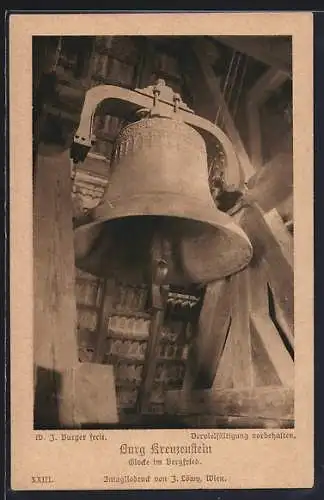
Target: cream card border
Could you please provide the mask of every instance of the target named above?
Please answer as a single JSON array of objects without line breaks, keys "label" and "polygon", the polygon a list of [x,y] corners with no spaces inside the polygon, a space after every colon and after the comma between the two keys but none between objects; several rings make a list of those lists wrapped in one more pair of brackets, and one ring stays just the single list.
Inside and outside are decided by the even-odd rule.
[{"label": "cream card border", "polygon": [[[11,487],[15,489],[94,489],[225,488],[273,488],[312,487],[314,468],[313,459],[313,113],[313,21],[311,13],[216,13],[146,14],[52,14],[11,14],[9,22],[9,103],[10,125],[10,302],[11,372],[11,436],[12,440]],[[32,380],[33,296],[32,263],[32,129],[31,116],[32,82],[32,35],[86,35],[171,35],[176,34],[199,35],[203,34],[228,35],[292,35],[293,45],[294,190],[295,240],[295,327],[296,369],[295,382],[296,394],[294,439],[258,440],[210,440],[213,450],[213,454],[204,456],[199,468],[161,467],[157,470],[150,466],[128,467],[128,458],[119,454],[120,443],[138,443],[148,447],[154,442],[180,444],[190,441],[190,430],[136,430],[104,431],[108,440],[50,443],[49,431],[44,433],[44,440],[36,440],[32,424],[33,387]],[[127,475],[152,476],[149,483],[108,484],[103,481],[104,474]],[[188,474],[201,475],[203,483],[181,481],[174,485],[170,475]],[[209,483],[204,479],[206,472],[226,476],[227,483]],[[52,484],[33,484],[33,476],[47,474],[55,478]],[[155,476],[167,476],[167,482],[153,480]],[[253,431],[246,431],[250,437]]]}]

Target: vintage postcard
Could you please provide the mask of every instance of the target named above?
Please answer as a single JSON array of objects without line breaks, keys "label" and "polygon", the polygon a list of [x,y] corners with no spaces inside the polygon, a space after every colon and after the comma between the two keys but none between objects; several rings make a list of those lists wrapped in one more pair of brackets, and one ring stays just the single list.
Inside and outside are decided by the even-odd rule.
[{"label": "vintage postcard", "polygon": [[11,14],[9,22],[10,258],[11,489],[16,490],[54,490],[312,488],[314,479],[313,438],[313,21],[311,13],[51,14]]}]

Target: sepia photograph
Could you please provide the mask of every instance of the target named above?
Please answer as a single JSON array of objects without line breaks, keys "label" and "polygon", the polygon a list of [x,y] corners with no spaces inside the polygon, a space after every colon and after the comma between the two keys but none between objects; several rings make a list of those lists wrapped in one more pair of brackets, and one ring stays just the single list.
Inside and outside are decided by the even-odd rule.
[{"label": "sepia photograph", "polygon": [[292,37],[276,36],[34,36],[33,43],[34,261],[35,282],[34,297],[35,429],[92,427],[109,428],[183,428],[290,428],[294,426],[294,309],[293,256]]},{"label": "sepia photograph", "polygon": [[313,100],[312,17],[306,13],[57,14],[12,15],[10,26],[10,375],[11,473],[13,490],[89,490],[244,489],[312,487],[314,477],[313,384]]}]

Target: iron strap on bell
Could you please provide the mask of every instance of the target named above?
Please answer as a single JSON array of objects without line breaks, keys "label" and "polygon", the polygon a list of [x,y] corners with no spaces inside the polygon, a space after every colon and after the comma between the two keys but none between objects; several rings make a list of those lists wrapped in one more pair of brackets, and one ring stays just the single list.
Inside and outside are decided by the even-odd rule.
[{"label": "iron strap on bell", "polygon": [[144,112],[139,120],[122,129],[116,141],[109,184],[101,203],[92,210],[88,223],[75,229],[76,266],[92,274],[102,276],[116,275],[120,280],[124,276],[129,280],[142,283],[150,282],[150,251],[154,237],[158,232],[163,243],[163,258],[167,264],[168,274],[165,281],[170,284],[200,283],[205,284],[237,272],[247,265],[252,255],[252,248],[248,238],[242,229],[233,222],[232,218],[217,208],[209,190],[206,145],[200,133],[180,119],[176,108],[169,112],[161,111],[155,99],[152,108]]}]

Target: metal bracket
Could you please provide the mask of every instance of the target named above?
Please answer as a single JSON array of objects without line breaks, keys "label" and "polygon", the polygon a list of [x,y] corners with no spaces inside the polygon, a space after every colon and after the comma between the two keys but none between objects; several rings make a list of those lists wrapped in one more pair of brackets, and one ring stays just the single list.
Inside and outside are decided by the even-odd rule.
[{"label": "metal bracket", "polygon": [[155,85],[152,85],[142,89],[136,88],[135,92],[151,98],[153,101],[154,107],[157,103],[157,101],[173,106],[175,111],[179,109],[194,114],[194,111],[190,108],[187,105],[181,98],[181,96],[173,91],[172,88],[168,87],[163,79],[158,79]]}]

